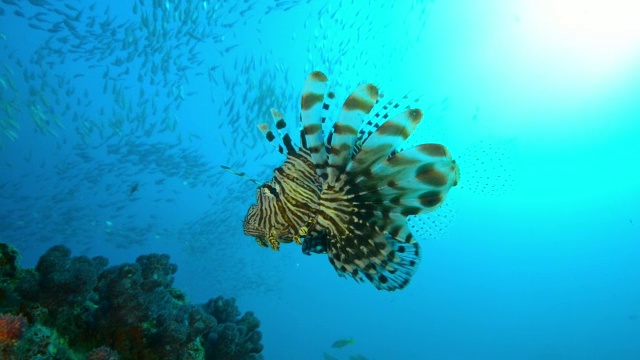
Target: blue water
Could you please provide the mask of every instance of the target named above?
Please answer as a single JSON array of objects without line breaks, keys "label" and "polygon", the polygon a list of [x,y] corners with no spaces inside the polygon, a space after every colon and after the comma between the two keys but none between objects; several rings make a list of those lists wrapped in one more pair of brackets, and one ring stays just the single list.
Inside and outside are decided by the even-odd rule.
[{"label": "blue water", "polygon": [[[62,242],[77,255],[106,256],[112,264],[134,261],[138,255],[153,252],[168,253],[179,268],[174,286],[183,289],[195,304],[220,295],[236,298],[242,311],[252,310],[261,321],[265,359],[322,359],[324,352],[342,360],[360,354],[369,359],[640,359],[640,172],[640,28],[626,17],[637,4],[621,1],[610,9],[527,1],[514,2],[505,0],[450,2],[426,1],[387,2],[259,1],[136,1],[127,6],[86,1],[3,1],[0,6],[0,240],[16,246],[22,253],[22,266],[33,267],[44,250]],[[325,71],[336,94],[335,110],[357,84],[373,81],[390,99],[410,91],[421,97],[426,116],[416,138],[446,145],[460,166],[461,179],[440,210],[419,220],[426,226],[419,236],[423,252],[422,263],[407,289],[391,293],[338,277],[324,255],[304,256],[296,245],[284,245],[279,252],[264,249],[243,234],[241,221],[255,198],[255,185],[220,169],[224,164],[264,182],[283,160],[264,140],[255,125],[270,121],[269,108],[279,108],[291,122],[297,119],[301,87],[309,71]],[[356,342],[342,349],[330,348],[335,340],[353,337]]]}]

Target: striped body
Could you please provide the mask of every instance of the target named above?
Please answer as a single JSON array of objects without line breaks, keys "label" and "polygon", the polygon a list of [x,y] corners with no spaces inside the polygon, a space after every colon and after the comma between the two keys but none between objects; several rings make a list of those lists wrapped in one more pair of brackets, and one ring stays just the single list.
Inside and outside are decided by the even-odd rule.
[{"label": "striped body", "polygon": [[309,152],[302,149],[296,153],[288,156],[283,165],[275,170],[273,179],[259,187],[257,193],[257,204],[251,207],[244,221],[244,230],[246,235],[256,237],[259,243],[265,246],[269,245],[278,250],[280,242],[290,243],[298,234],[297,229],[303,228],[308,221],[314,218],[317,212],[322,186],[320,178],[316,174]]},{"label": "striped body", "polygon": [[325,139],[323,128],[324,114],[328,107],[324,100],[327,89],[327,78],[322,72],[314,72],[307,78],[301,99],[300,144],[295,145],[286,130],[287,125],[279,111],[271,110],[278,135],[274,134],[266,123],[258,127],[276,149],[287,156],[283,165],[275,169],[273,178],[258,187],[257,203],[250,207],[244,222],[245,235],[256,237],[260,245],[278,249],[281,243],[295,242],[302,245],[304,254],[325,253],[340,276],[352,277],[358,281],[367,280],[379,289],[392,290],[406,287],[420,260],[420,249],[409,231],[406,220],[408,216],[423,214],[435,210],[443,201],[449,189],[457,184],[459,174],[457,166],[444,146],[436,144],[425,144],[404,150],[399,149],[423,118],[422,110],[390,102],[383,107],[383,113],[369,114],[380,96],[377,88],[371,84],[360,85],[345,101],[340,116]]}]

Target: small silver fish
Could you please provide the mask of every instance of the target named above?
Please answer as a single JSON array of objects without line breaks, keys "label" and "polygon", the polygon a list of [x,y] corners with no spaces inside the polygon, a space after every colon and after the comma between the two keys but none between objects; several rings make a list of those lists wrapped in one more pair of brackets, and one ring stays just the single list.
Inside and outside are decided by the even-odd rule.
[{"label": "small silver fish", "polygon": [[364,355],[358,354],[356,355],[350,355],[349,360],[368,360]]},{"label": "small silver fish", "polygon": [[347,346],[355,343],[355,341],[353,338],[350,338],[346,339],[342,339],[335,341],[332,345],[333,348],[337,348],[339,349],[343,348]]},{"label": "small silver fish", "polygon": [[323,359],[326,360],[339,360],[334,356],[325,352],[324,354],[323,352]]}]

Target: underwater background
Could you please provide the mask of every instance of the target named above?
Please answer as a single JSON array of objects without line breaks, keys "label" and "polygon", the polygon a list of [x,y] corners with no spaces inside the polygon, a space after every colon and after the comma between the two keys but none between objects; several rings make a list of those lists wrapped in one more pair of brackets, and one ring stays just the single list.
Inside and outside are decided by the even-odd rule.
[{"label": "underwater background", "polygon": [[[398,1],[308,1],[285,0],[205,1],[139,0],[124,2],[1,0],[0,13],[0,240],[21,251],[20,266],[32,268],[50,247],[63,243],[76,256],[104,256],[112,267],[150,253],[168,254],[178,269],[173,283],[194,305],[221,296],[234,299],[242,312],[252,311],[260,321],[264,359],[640,359],[640,71],[640,6],[631,1]],[[279,252],[261,248],[242,231],[242,220],[255,198],[255,184],[219,168],[223,164],[263,182],[284,159],[264,139],[255,125],[270,121],[269,108],[280,109],[288,120],[297,120],[303,81],[312,70],[324,71],[336,96],[334,111],[359,83],[374,82],[390,100],[410,92],[421,96],[425,117],[416,137],[447,146],[460,168],[460,181],[437,211],[421,218],[422,262],[407,289],[388,293],[338,277],[324,255],[304,256],[296,244],[284,244]],[[331,347],[340,339],[354,339],[343,347]]]}]

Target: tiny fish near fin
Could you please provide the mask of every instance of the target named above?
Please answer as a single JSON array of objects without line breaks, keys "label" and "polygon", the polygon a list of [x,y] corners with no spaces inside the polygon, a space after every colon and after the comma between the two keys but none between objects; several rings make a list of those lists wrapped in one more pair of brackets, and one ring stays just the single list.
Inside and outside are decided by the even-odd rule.
[{"label": "tiny fish near fin", "polygon": [[263,185],[263,182],[261,182],[257,180],[247,176],[244,172],[242,172],[234,170],[227,166],[221,164],[221,168],[231,173],[241,177],[259,186]]}]

